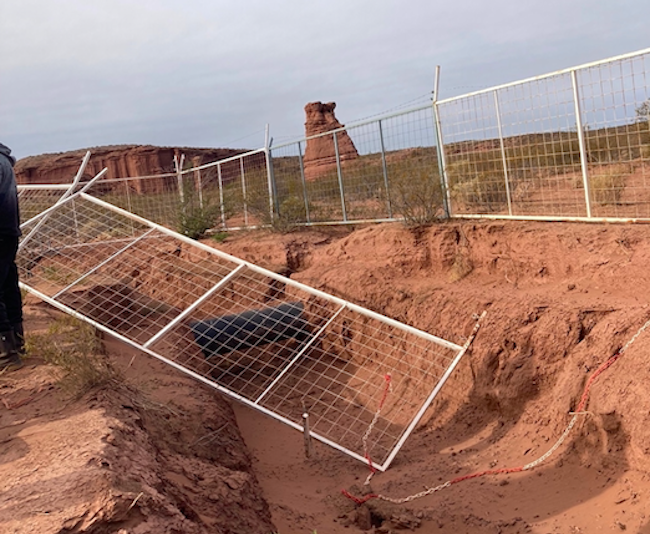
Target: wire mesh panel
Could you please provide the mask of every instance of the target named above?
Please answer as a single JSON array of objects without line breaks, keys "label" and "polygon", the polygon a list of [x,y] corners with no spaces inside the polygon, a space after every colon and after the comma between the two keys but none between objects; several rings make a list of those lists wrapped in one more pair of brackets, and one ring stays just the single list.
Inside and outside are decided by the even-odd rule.
[{"label": "wire mesh panel", "polygon": [[159,175],[138,177],[117,178],[102,180],[89,188],[88,192],[95,196],[147,219],[173,229],[179,228],[181,210],[181,198],[177,175],[172,173],[164,173]]},{"label": "wire mesh panel", "polygon": [[512,210],[514,214],[570,216],[586,216],[587,212],[582,181],[579,140],[573,88],[570,74],[566,73],[507,87],[496,92],[502,125],[509,184],[512,196]]},{"label": "wire mesh panel", "polygon": [[116,178],[101,180],[88,189],[88,193],[137,215],[193,238],[197,237],[214,228],[233,229],[269,224],[271,217],[266,157],[263,150],[257,150],[201,166],[194,166],[182,158],[183,166],[178,172],[139,177]]},{"label": "wire mesh panel", "polygon": [[318,218],[317,208],[310,202],[304,171],[304,142],[299,142],[271,149],[275,190],[275,201],[277,214],[280,220],[290,224],[304,223],[311,224],[313,212]]},{"label": "wire mesh panel", "polygon": [[21,279],[40,290],[45,295],[54,296],[120,250],[124,248],[139,234],[149,229],[126,217],[120,217],[109,211],[95,209],[93,205],[76,197],[62,204],[55,210],[22,227],[23,237],[21,242],[18,263]]},{"label": "wire mesh panel", "polygon": [[70,184],[55,185],[17,185],[20,209],[21,222],[25,222],[39,214],[57,203],[70,188]]},{"label": "wire mesh panel", "polygon": [[413,219],[417,222],[429,222],[442,213],[442,200],[432,107],[429,105],[307,138],[299,142],[282,145],[272,149],[275,180],[280,216],[283,212],[282,203],[286,201],[289,209],[283,211],[293,213],[292,222],[325,223],[364,221],[380,221],[401,218]]},{"label": "wire mesh panel", "polygon": [[[387,184],[380,131],[376,121],[358,126],[349,128],[345,132],[356,151],[356,155],[352,152],[347,159],[342,160],[341,170],[343,189],[345,194],[346,214],[348,220],[367,220],[384,219],[389,217]],[[340,144],[338,138],[342,136],[338,133],[336,141]]]},{"label": "wire mesh panel", "polygon": [[588,164],[587,172],[591,197],[592,215],[599,217],[650,217],[650,54],[643,54],[636,57],[614,61],[579,70],[577,74]]},{"label": "wire mesh panel", "polygon": [[512,85],[496,90],[440,102],[441,125],[444,136],[448,179],[454,213],[582,216],[586,215],[584,192],[579,188],[582,181],[573,89],[570,74],[564,74]]},{"label": "wire mesh panel", "polygon": [[650,89],[647,76],[650,51],[644,51],[441,101],[437,104],[440,115],[452,209],[456,215],[500,215],[558,217],[648,218],[650,196],[647,189],[650,136]]},{"label": "wire mesh panel", "polygon": [[85,320],[235,398],[301,430],[303,410],[310,412],[313,436],[362,461],[371,456],[374,466],[385,470],[464,351],[458,346],[212,249],[84,193],[77,194],[27,226],[18,261],[24,287],[54,305]]},{"label": "wire mesh panel", "polygon": [[497,125],[497,118],[493,94],[481,94],[455,100],[440,105],[439,109],[441,125],[444,136],[446,159],[446,171],[454,213],[507,213],[507,202],[503,161]]},{"label": "wire mesh panel", "polygon": [[329,133],[304,140],[304,154],[302,159],[308,200],[310,206],[311,218],[313,222],[347,221],[345,202],[345,191],[342,180],[341,169],[343,164],[356,156],[356,152],[349,137],[340,136],[335,137],[333,133]]},{"label": "wire mesh panel", "polygon": [[379,120],[378,125],[385,150],[385,161],[391,216],[395,218],[402,218],[414,223],[429,223],[442,214],[443,196],[440,177],[432,105],[399,115]]}]

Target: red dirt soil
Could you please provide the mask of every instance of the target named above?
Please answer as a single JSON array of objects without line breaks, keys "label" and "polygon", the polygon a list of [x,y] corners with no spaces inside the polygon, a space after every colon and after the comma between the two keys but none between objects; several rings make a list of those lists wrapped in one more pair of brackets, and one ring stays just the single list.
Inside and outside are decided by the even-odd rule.
[{"label": "red dirt soil", "polygon": [[[301,434],[243,406],[232,406],[210,390],[147,356],[134,355],[113,340],[104,340],[110,360],[126,377],[122,385],[94,390],[75,400],[60,394],[53,369],[33,357],[23,370],[0,376],[0,481],[0,532],[79,532],[136,534],[153,532],[332,533],[413,529],[422,532],[477,533],[580,533],[625,531],[650,534],[650,444],[650,397],[647,393],[650,328],[594,383],[587,409],[562,447],[537,470],[470,480],[401,506],[373,500],[360,507],[340,494],[343,487],[360,496],[369,491],[402,498],[464,474],[525,464],[544,454],[562,434],[592,372],[627,343],[650,316],[650,226],[504,222],[448,222],[421,230],[389,225],[280,234],[261,232],[230,235],[223,244],[205,240],[221,249],[274,270],[292,273],[291,277],[460,344],[473,329],[476,313],[488,312],[470,351],[387,472],[376,474],[368,488],[363,486],[368,467],[321,444],[315,444],[315,458],[305,459]],[[41,330],[50,319],[41,306],[28,306],[27,329]]]}]

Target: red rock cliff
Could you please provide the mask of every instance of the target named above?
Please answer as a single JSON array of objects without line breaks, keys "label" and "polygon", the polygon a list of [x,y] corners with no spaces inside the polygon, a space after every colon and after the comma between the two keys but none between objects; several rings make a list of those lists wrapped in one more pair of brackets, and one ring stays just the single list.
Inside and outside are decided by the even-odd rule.
[{"label": "red rock cliff", "polygon": [[[121,145],[90,148],[91,157],[84,174],[84,180],[90,179],[104,168],[108,168],[106,179],[141,176],[149,176],[174,171],[173,155],[185,154],[185,161],[197,165],[223,159],[244,152],[243,150],[162,147],[135,145]],[[70,183],[77,173],[86,150],[85,149],[68,152],[27,157],[18,161],[15,168],[18,184],[56,183]],[[147,192],[161,189],[164,185],[162,180],[147,180]]]}]

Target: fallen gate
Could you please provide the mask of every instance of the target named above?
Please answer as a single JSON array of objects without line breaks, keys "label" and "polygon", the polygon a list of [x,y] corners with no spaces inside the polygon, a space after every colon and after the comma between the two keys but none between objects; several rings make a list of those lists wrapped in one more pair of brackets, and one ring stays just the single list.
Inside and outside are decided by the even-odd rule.
[{"label": "fallen gate", "polygon": [[309,413],[309,432],[313,437],[382,471],[386,470],[465,352],[465,348],[229,255],[195,241],[80,191],[63,199],[23,225],[23,234],[30,237],[21,244],[18,260],[22,287],[45,301],[233,398],[293,427],[303,431],[303,412]]}]

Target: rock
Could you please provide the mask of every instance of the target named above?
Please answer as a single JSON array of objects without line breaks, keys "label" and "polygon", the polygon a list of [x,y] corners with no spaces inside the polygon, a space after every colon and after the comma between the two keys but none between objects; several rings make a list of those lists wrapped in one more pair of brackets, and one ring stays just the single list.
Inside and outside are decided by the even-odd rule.
[{"label": "rock", "polygon": [[[323,175],[336,169],[336,154],[332,134],[307,140],[304,159],[305,180],[314,181]],[[305,107],[306,118],[305,127],[306,138],[344,127],[334,116],[335,103],[310,102]],[[341,131],[336,134],[340,159],[342,163],[358,158],[358,153],[352,141],[347,132]]]},{"label": "rock", "polygon": [[[105,167],[109,170],[103,180],[128,177],[149,176],[174,171],[174,156],[185,155],[186,166],[194,166],[230,157],[245,152],[241,150],[159,147],[144,145],[120,145],[90,148],[91,157],[81,181],[89,180]],[[26,157],[18,161],[15,168],[17,184],[48,184],[71,183],[79,168],[86,149],[67,152]],[[134,192],[141,193],[162,192],[168,185],[175,186],[176,176],[139,181],[131,183]],[[238,168],[233,173],[223,172],[224,177],[231,176],[238,177],[239,162],[234,162]],[[110,189],[107,184],[104,189]]]},{"label": "rock", "polygon": [[355,523],[360,530],[366,531],[372,529],[372,520],[371,513],[368,507],[362,504],[356,511]]}]

